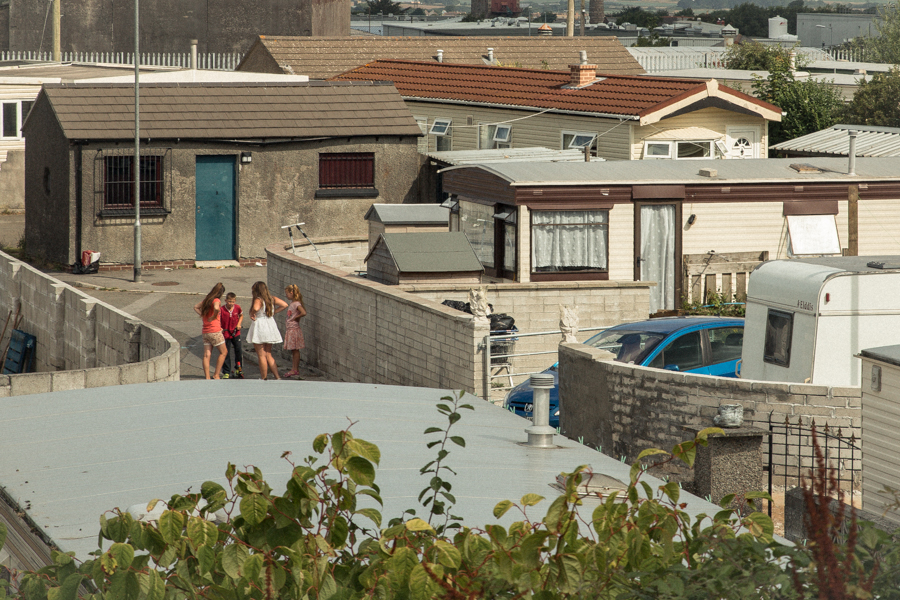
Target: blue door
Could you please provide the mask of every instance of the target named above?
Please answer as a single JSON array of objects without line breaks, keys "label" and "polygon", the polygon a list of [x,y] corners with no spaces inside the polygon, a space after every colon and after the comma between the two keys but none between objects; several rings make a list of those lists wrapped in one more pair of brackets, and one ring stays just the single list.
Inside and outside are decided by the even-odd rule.
[{"label": "blue door", "polygon": [[235,258],[235,156],[196,156],[196,261],[230,260]]}]

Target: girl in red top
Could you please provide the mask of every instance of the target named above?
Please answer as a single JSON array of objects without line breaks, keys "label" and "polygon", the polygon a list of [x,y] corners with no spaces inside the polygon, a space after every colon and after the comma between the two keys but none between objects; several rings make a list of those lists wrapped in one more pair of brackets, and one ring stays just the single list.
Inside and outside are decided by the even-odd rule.
[{"label": "girl in red top", "polygon": [[220,375],[223,364],[227,355],[227,351],[220,321],[220,312],[221,298],[225,289],[223,283],[217,283],[204,300],[195,305],[194,309],[201,318],[203,323],[202,334],[204,345],[204,353],[202,361],[205,378],[210,380],[210,360],[212,348],[217,346],[219,353],[213,379],[220,379]]}]

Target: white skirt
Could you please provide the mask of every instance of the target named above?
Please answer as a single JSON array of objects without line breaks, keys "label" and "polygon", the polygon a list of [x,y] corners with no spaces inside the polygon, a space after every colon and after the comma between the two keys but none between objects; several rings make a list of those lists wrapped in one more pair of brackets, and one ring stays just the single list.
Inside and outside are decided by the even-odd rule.
[{"label": "white skirt", "polygon": [[261,311],[263,316],[258,315],[256,320],[252,321],[248,332],[246,340],[251,343],[256,344],[274,344],[282,342],[282,338],[274,318],[265,316],[265,313]]}]

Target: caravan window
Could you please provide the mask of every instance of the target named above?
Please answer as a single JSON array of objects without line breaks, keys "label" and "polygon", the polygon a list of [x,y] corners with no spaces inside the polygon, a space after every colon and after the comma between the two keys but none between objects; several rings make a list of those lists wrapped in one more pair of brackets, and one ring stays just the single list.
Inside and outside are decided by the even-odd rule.
[{"label": "caravan window", "polygon": [[764,362],[782,366],[786,368],[790,366],[790,361],[792,330],[793,314],[769,309],[768,314],[764,350]]}]

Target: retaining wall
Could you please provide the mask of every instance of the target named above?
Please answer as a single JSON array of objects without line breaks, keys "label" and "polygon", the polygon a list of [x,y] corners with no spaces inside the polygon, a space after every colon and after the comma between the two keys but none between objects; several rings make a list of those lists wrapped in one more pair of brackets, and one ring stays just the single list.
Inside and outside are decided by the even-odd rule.
[{"label": "retaining wall", "polygon": [[1,345],[5,349],[16,311],[20,311],[22,320],[18,328],[36,337],[35,373],[0,377],[0,397],[126,384],[178,380],[180,375],[180,346],[172,336],[73,288],[0,251],[0,320],[5,321],[11,310],[10,325]]},{"label": "retaining wall", "polygon": [[[314,247],[296,231],[294,231],[294,252],[297,256],[350,273],[366,270],[365,258],[369,249],[367,239],[354,237],[339,237],[317,238]],[[291,244],[289,243],[284,246],[283,250],[291,251]]]},{"label": "retaining wall", "polygon": [[[613,362],[611,353],[578,344],[561,344],[559,348],[560,368],[560,425],[564,435],[602,449],[605,454],[625,457],[628,462],[634,461],[642,450],[653,447],[667,450],[693,436],[683,430],[686,425],[711,427],[719,405],[739,403],[744,407],[744,425],[768,430],[769,418],[782,423],[788,417],[794,424],[799,416],[806,423],[814,419],[818,427],[840,428],[845,436],[853,435],[860,441],[861,413],[861,388],[782,383],[693,375]],[[683,481],[692,480],[690,470],[679,466],[673,462],[658,473]],[[775,451],[784,454],[784,436],[774,438]],[[859,469],[861,464],[841,466]]]},{"label": "retaining wall", "polygon": [[[267,247],[267,275],[269,288],[279,294],[287,284],[297,284],[302,291],[308,316],[301,321],[307,348],[300,353],[303,360],[333,377],[346,381],[464,390],[476,394],[480,391],[481,371],[481,355],[477,345],[488,332],[488,324],[477,325],[472,316],[415,296],[394,286],[386,286],[293,254],[280,244]],[[283,332],[284,320],[280,317],[279,324]]]}]

